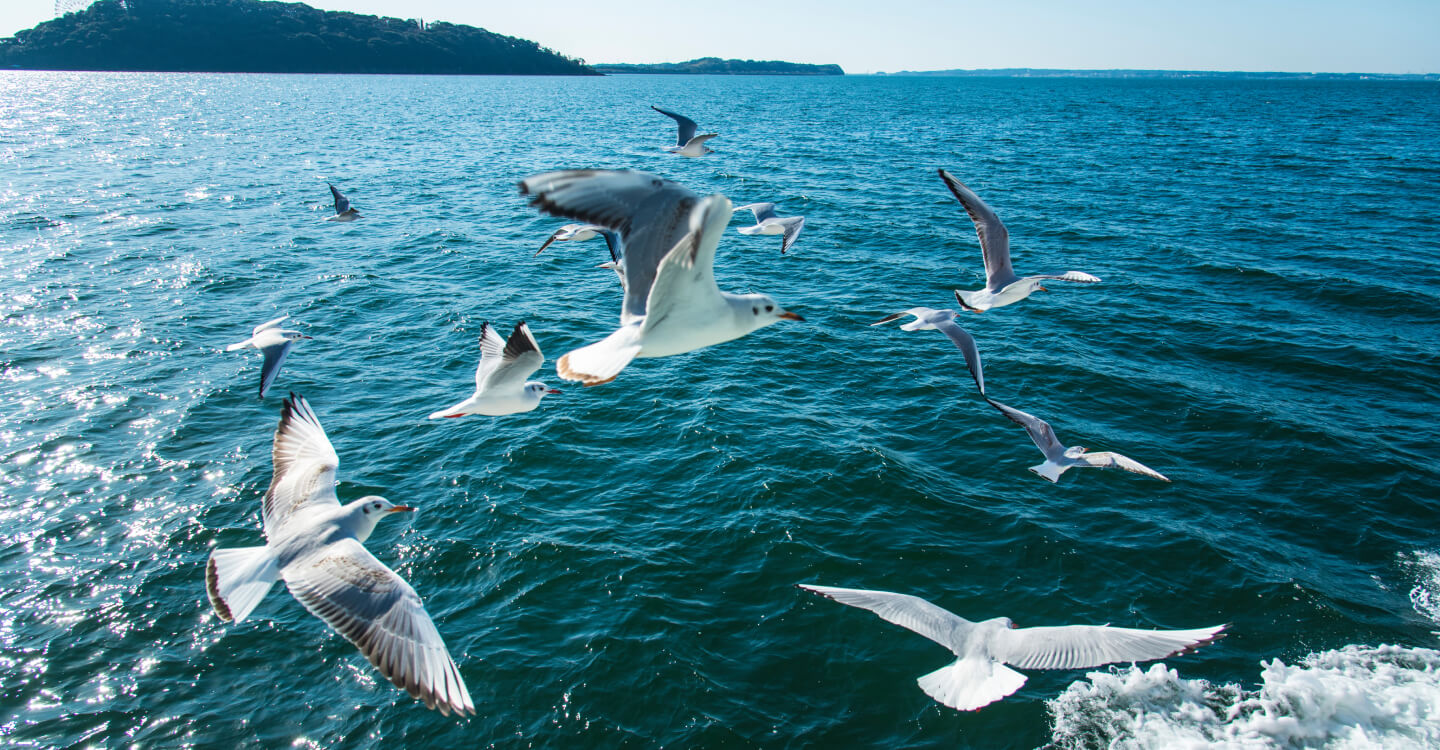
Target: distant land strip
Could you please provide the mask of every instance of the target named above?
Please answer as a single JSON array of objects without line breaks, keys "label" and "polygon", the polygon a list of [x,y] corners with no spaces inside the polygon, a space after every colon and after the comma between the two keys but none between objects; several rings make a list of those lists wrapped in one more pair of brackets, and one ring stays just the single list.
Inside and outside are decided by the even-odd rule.
[{"label": "distant land strip", "polygon": [[615,63],[596,64],[591,67],[604,74],[678,74],[832,76],[844,75],[843,69],[837,64],[808,64],[779,61],[763,61],[728,59],[705,57],[678,63],[635,64]]},{"label": "distant land strip", "polygon": [[1440,73],[1410,74],[1299,72],[1195,71],[1123,69],[1088,70],[1016,68],[999,68],[995,69],[956,69],[925,71],[876,72],[876,76],[973,77],[1011,78],[1024,77],[1047,78],[1152,79],[1170,79],[1193,78],[1271,80],[1299,79],[1310,80],[1364,80],[1371,79],[1440,81]]},{"label": "distant land strip", "polygon": [[0,41],[0,68],[54,70],[184,72],[414,74],[600,75],[582,62],[529,41],[463,25],[318,10],[305,4],[252,0],[98,0],[85,9],[42,23]]}]

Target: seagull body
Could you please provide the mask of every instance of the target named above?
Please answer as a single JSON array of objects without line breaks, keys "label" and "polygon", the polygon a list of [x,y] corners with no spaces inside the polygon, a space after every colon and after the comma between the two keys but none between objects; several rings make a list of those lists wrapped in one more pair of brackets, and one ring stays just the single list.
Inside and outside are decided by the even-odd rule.
[{"label": "seagull body", "polygon": [[972,336],[956,324],[954,319],[957,314],[953,309],[938,310],[922,307],[916,307],[905,311],[893,314],[871,324],[872,326],[887,323],[909,315],[917,319],[901,325],[901,330],[909,331],[924,330],[938,330],[945,334],[962,352],[969,370],[982,396],[985,394],[983,371],[979,351]]},{"label": "seagull body", "polygon": [[557,241],[588,241],[598,236],[605,239],[612,261],[618,263],[622,256],[619,235],[608,228],[592,224],[567,224],[554,232],[536,252],[537,256],[553,243]]},{"label": "seagull body", "polygon": [[254,348],[260,350],[264,355],[259,393],[260,399],[264,397],[278,373],[280,367],[296,341],[313,338],[297,331],[278,328],[280,324],[290,316],[286,315],[256,327],[252,332],[252,337],[244,341],[226,346],[225,351],[229,352],[245,348]]},{"label": "seagull body", "polygon": [[363,217],[356,209],[351,206],[349,199],[338,190],[333,184],[328,184],[334,200],[335,214],[327,218],[326,221],[343,222],[352,222]]},{"label": "seagull body", "polygon": [[957,658],[954,663],[917,679],[921,688],[934,699],[957,710],[975,710],[1016,692],[1028,678],[1005,665],[1026,669],[1087,669],[1110,663],[1148,661],[1186,653],[1222,637],[1225,625],[1191,630],[1149,630],[1099,626],[1069,626],[1017,628],[1009,618],[999,617],[974,623],[916,596],[888,592],[799,584],[803,588],[845,604],[873,612],[885,620],[910,630],[949,648]]},{"label": "seagull body", "polygon": [[1043,282],[1047,280],[1059,280],[1080,283],[1099,283],[1100,279],[1090,274],[1078,271],[1068,271],[1062,274],[1040,275],[1021,277],[1014,272],[1011,261],[1007,230],[993,210],[972,191],[943,168],[938,173],[972,219],[981,244],[987,280],[985,289],[970,291],[955,290],[956,299],[963,307],[977,313],[1023,300],[1037,290],[1046,291]]},{"label": "seagull body", "polygon": [[476,373],[476,391],[472,396],[450,408],[432,413],[429,419],[462,417],[468,415],[497,416],[530,411],[536,408],[545,395],[559,393],[540,382],[525,380],[543,364],[544,358],[526,323],[522,320],[512,332],[508,341],[502,340],[488,322],[483,324],[480,340],[481,356]]},{"label": "seagull body", "polygon": [[751,210],[755,218],[756,225],[737,228],[741,234],[752,235],[783,235],[781,251],[783,255],[793,245],[803,227],[805,220],[803,216],[779,217],[775,214],[773,203],[754,203],[734,208],[733,211]]},{"label": "seagull body", "polygon": [[1024,429],[1046,458],[1044,463],[1028,469],[1053,483],[1058,483],[1059,476],[1072,467],[1117,468],[1169,482],[1168,478],[1156,471],[1136,461],[1118,453],[1106,452],[1086,453],[1087,449],[1080,446],[1067,447],[1060,443],[1049,423],[1030,414],[987,398],[991,405]]},{"label": "seagull body", "polygon": [[623,240],[625,296],[620,317],[620,328],[602,341],[567,353],[556,363],[559,376],[591,386],[611,381],[635,357],[661,357],[688,352],[738,338],[782,319],[803,320],[782,308],[769,296],[760,294],[736,295],[720,291],[713,276],[714,253],[731,216],[731,203],[723,194],[700,197],[680,185],[649,174],[626,171],[574,170],[541,174],[522,181],[520,188],[542,212],[616,228]]},{"label": "seagull body", "polygon": [[711,148],[705,145],[706,141],[718,136],[718,133],[713,133],[696,135],[697,125],[694,121],[680,114],[661,109],[651,105],[654,110],[675,120],[677,127],[677,145],[672,147],[666,147],[666,151],[675,154],[688,157],[698,157],[714,152]]},{"label": "seagull body", "polygon": [[273,446],[274,473],[262,507],[266,545],[258,547],[213,549],[206,570],[207,594],[218,617],[227,622],[243,622],[277,579],[283,579],[291,593],[310,611],[358,647],[370,662],[391,682],[443,713],[474,713],[473,703],[458,671],[421,600],[410,585],[362,546],[382,517],[414,509],[372,495],[341,505],[334,490],[339,459],[314,413],[304,399],[293,394],[284,403]]}]

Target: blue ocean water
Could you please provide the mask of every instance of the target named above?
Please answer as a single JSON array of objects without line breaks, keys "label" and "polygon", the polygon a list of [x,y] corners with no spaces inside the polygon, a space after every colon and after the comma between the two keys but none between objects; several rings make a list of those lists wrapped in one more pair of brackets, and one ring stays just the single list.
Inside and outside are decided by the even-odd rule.
[{"label": "blue ocean water", "polygon": [[[0,738],[14,747],[845,747],[1433,746],[1440,743],[1440,472],[1433,423],[1440,378],[1440,89],[1432,83],[649,77],[574,79],[32,73],[0,72],[0,638]],[[277,585],[247,622],[227,626],[210,613],[202,577],[212,547],[257,545],[272,435],[286,390],[309,398],[340,454],[341,500],[374,493],[422,508],[412,519],[384,523],[367,545],[421,593],[476,700],[477,717],[444,717],[407,697]],[[794,251],[781,257],[778,239],[726,235],[716,265],[722,289],[765,292],[806,317],[691,355],[637,361],[612,384],[585,390],[557,379],[554,359],[613,330],[620,296],[599,242],[533,252],[560,222],[528,208],[515,182],[538,171],[571,167],[636,168],[808,219]],[[1177,629],[1232,622],[1230,638],[1160,666],[1030,673],[1018,694],[973,714],[940,707],[913,680],[951,660],[943,648],[873,617],[793,588],[800,582],[916,593],[973,620],[1006,615],[1022,626],[1082,622]],[[1024,434],[976,396],[955,348],[940,335],[866,325],[908,306],[952,307],[951,289],[981,285],[980,253],[971,224],[934,172],[943,166],[967,182],[1008,222],[1018,271],[1088,270],[1103,284],[1057,285],[1019,304],[960,319],[981,346],[991,396],[1049,419],[1067,443],[1121,451],[1169,475],[1170,485],[1119,472],[1072,472],[1054,486],[1025,471],[1041,458]],[[470,392],[482,321],[506,328],[527,319],[549,360],[539,377],[564,390],[527,415],[426,421]],[[257,400],[258,356],[221,350],[285,312],[305,333],[266,400]],[[649,104],[686,113],[719,134],[714,155],[693,161],[662,153],[674,130]],[[332,225],[326,180],[346,191],[366,220]]]}]

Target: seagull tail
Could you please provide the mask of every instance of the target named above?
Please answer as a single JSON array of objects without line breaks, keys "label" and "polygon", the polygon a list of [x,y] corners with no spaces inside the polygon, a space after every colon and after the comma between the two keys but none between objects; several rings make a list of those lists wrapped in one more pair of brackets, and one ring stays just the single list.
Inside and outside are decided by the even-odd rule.
[{"label": "seagull tail", "polygon": [[225,351],[228,352],[236,351],[247,347],[251,345],[251,340],[249,339],[242,342],[231,344],[225,347]]},{"label": "seagull tail", "polygon": [[640,337],[642,325],[632,324],[619,329],[601,341],[572,351],[561,357],[557,364],[557,372],[563,379],[579,382],[588,387],[610,382],[637,356],[641,349]]},{"label": "seagull tail", "polygon": [[1062,467],[1048,461],[1042,464],[1030,467],[1029,470],[1053,483],[1058,483],[1059,476],[1069,467]]},{"label": "seagull tail", "polygon": [[998,662],[980,658],[960,659],[946,667],[920,677],[917,682],[928,695],[945,705],[960,710],[975,710],[1008,696],[1025,684],[1027,677]]},{"label": "seagull tail", "polygon": [[216,613],[224,621],[242,622],[262,599],[279,576],[278,562],[266,546],[237,548],[217,548],[212,551],[206,570],[206,586],[210,601]]}]

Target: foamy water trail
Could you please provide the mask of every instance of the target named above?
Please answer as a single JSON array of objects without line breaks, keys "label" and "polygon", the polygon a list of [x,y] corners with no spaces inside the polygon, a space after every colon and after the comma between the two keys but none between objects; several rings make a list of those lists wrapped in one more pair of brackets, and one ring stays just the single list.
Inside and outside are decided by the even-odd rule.
[{"label": "foamy water trail", "polygon": [[1440,651],[1389,645],[1374,647],[1350,645],[1341,649],[1312,654],[1291,666],[1278,659],[1262,663],[1261,686],[1253,691],[1234,684],[1215,685],[1203,680],[1185,679],[1163,664],[1093,672],[1047,704],[1054,722],[1054,746],[1062,748],[1384,748],[1440,747]]},{"label": "foamy water trail", "polygon": [[1440,554],[1428,551],[1418,551],[1407,556],[1402,554],[1402,562],[1415,573],[1416,581],[1409,594],[1410,600],[1415,611],[1440,626]]}]

